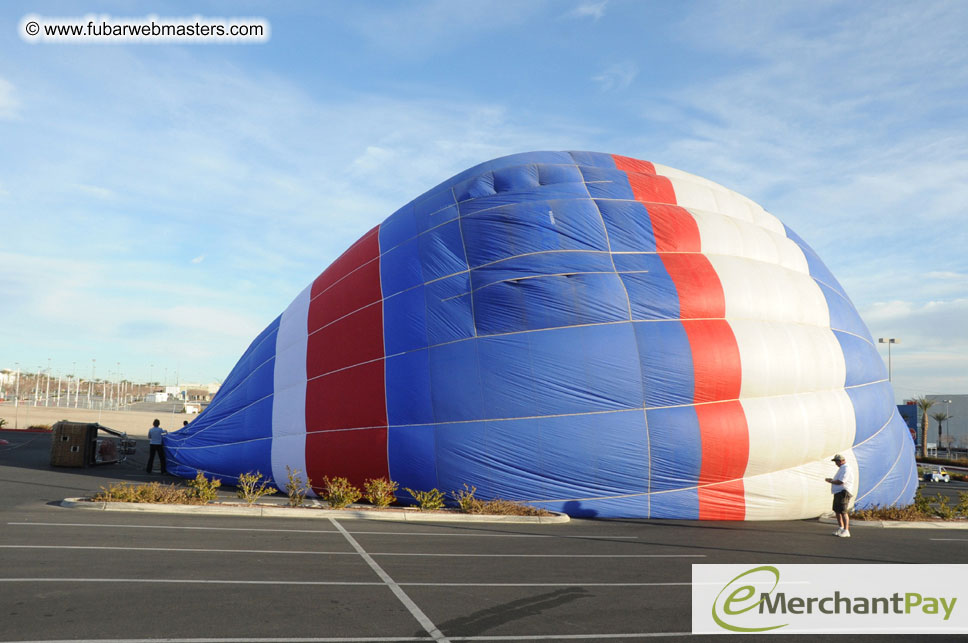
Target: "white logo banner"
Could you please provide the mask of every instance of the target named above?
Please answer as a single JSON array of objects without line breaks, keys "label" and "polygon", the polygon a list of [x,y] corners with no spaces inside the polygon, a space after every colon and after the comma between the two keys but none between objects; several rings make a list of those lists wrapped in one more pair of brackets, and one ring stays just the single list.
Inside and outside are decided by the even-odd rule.
[{"label": "white logo banner", "polygon": [[968,633],[968,565],[774,564],[693,564],[692,569],[692,630],[698,634],[759,633],[782,634],[809,633]]}]

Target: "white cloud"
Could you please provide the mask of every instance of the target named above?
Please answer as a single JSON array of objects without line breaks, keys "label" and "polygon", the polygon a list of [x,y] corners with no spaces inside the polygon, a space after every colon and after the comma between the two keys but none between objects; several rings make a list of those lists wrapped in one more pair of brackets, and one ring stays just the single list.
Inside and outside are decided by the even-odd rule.
[{"label": "white cloud", "polygon": [[198,264],[205,260],[205,255],[203,254],[190,259],[192,264]]},{"label": "white cloud", "polygon": [[0,120],[14,120],[18,118],[20,105],[15,95],[15,89],[13,84],[0,77]]},{"label": "white cloud", "polygon": [[565,17],[574,18],[584,18],[588,17],[596,21],[600,20],[605,15],[605,11],[607,4],[607,0],[601,2],[587,3],[581,4],[565,14]]},{"label": "white cloud", "polygon": [[629,88],[638,74],[638,69],[636,65],[628,60],[620,63],[611,64],[599,74],[592,78],[600,87],[602,91],[623,90]]}]

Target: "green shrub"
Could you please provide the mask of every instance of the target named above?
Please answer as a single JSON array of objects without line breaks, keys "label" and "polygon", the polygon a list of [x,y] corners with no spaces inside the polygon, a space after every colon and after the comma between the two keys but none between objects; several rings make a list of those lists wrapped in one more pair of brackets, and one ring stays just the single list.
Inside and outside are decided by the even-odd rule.
[{"label": "green shrub", "polygon": [[383,478],[377,479],[369,479],[364,484],[365,496],[366,500],[375,506],[383,508],[388,506],[396,500],[395,493],[399,486],[397,482]]},{"label": "green shrub", "polygon": [[221,480],[214,478],[210,480],[206,478],[202,472],[198,471],[194,480],[188,482],[190,493],[204,503],[217,500],[218,496],[218,490],[221,485]]},{"label": "green shrub", "polygon": [[444,494],[435,488],[428,491],[418,491],[408,488],[404,489],[413,496],[418,501],[421,511],[431,511],[443,508],[445,498]]},{"label": "green shrub", "polygon": [[0,428],[8,424],[7,420],[3,418],[0,418]]},{"label": "green shrub", "polygon": [[958,515],[964,517],[968,517],[968,492],[958,492],[959,498],[959,503],[956,505],[955,510]]},{"label": "green shrub", "polygon": [[913,504],[914,507],[917,512],[925,516],[931,515],[932,512],[929,500],[923,496],[919,487],[915,493]]},{"label": "green shrub", "polygon": [[332,508],[339,509],[344,508],[358,501],[361,497],[361,492],[344,477],[338,477],[331,479],[324,476],[323,483],[323,497],[329,503]]},{"label": "green shrub", "polygon": [[955,516],[955,510],[949,504],[949,498],[941,493],[938,493],[935,498],[937,505],[934,509],[935,514],[943,520],[952,520]]},{"label": "green shrub", "polygon": [[287,474],[288,480],[286,486],[290,506],[295,507],[301,506],[304,501],[307,494],[312,489],[311,485],[311,481],[307,474],[304,479],[300,474],[302,473],[299,469],[293,470],[287,465]]},{"label": "green shrub", "polygon": [[251,505],[261,497],[274,494],[277,490],[271,486],[271,480],[263,480],[263,475],[257,471],[254,473],[243,473],[238,476],[237,495]]}]

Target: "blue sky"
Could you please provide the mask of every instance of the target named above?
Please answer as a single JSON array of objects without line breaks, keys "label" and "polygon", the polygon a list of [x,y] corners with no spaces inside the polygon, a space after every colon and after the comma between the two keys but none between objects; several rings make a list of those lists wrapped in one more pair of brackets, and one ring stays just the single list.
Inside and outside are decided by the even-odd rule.
[{"label": "blue sky", "polygon": [[[651,160],[712,179],[754,199],[810,242],[845,287],[874,335],[901,338],[891,355],[898,398],[924,393],[968,393],[968,43],[968,2],[645,2],[641,1],[197,2],[97,2],[82,3],[6,2],[0,14],[0,367],[34,370],[51,360],[54,372],[88,375],[94,358],[101,378],[120,367],[125,378],[206,382],[223,379],[256,334],[347,246],[403,204],[464,168],[503,154],[542,149],[610,152]],[[31,44],[20,37],[19,22],[27,15],[79,17],[89,13],[120,17],[257,16],[269,21],[272,36],[265,44]]]}]

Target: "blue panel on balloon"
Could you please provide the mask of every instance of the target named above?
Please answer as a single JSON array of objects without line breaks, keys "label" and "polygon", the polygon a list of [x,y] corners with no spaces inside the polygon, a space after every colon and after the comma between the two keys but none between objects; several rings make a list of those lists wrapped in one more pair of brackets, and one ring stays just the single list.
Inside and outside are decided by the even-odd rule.
[{"label": "blue panel on balloon", "polygon": [[611,154],[607,154],[595,152],[573,151],[570,154],[576,164],[582,166],[596,167],[614,169],[615,167],[615,161]]},{"label": "blue panel on balloon", "polygon": [[867,385],[848,387],[846,391],[853,405],[856,421],[854,444],[858,445],[866,441],[885,428],[890,420],[896,413],[896,408],[893,402],[893,392],[887,381],[879,381]]},{"label": "blue panel on balloon", "polygon": [[411,203],[396,211],[380,225],[379,234],[380,248],[385,251],[413,238],[418,234],[417,230],[413,204]]},{"label": "blue panel on balloon", "polygon": [[389,473],[392,480],[398,482],[400,488],[409,487],[418,490],[427,490],[439,487],[436,472],[435,424],[407,426],[390,426],[388,434]]},{"label": "blue panel on balloon", "polygon": [[385,326],[384,333],[384,345],[385,355],[392,355],[425,347],[428,345],[426,297],[425,287],[421,286],[388,297],[383,301],[384,313],[384,318],[403,320],[407,322]]},{"label": "blue panel on balloon", "polygon": [[839,331],[833,331],[841,346],[847,369],[845,386],[850,387],[888,379],[883,361],[872,344],[862,338]]},{"label": "blue panel on balloon", "polygon": [[697,486],[700,474],[702,451],[698,418],[693,406],[649,409],[647,413],[652,474],[650,487],[653,492]]},{"label": "blue panel on balloon", "polygon": [[385,358],[386,393],[388,422],[390,426],[428,424],[434,421],[433,405],[431,397],[431,379],[429,350],[425,349],[403,353]]},{"label": "blue panel on balloon", "polygon": [[421,235],[419,239],[419,260],[415,263],[422,268],[424,281],[432,281],[467,270],[467,265],[459,221],[456,220],[434,228]]},{"label": "blue panel on balloon", "polygon": [[483,419],[484,411],[477,342],[472,340],[441,345],[430,349],[431,390],[435,421],[442,422],[476,420]]},{"label": "blue panel on balloon", "polygon": [[381,258],[381,268],[380,275],[383,293],[387,297],[406,290],[423,284],[424,280],[418,255],[418,238],[413,238],[384,252]]},{"label": "blue panel on balloon", "polygon": [[634,201],[597,200],[596,203],[600,211],[607,230],[612,252],[656,252],[656,242],[650,216],[644,204]]},{"label": "blue panel on balloon", "polygon": [[634,195],[625,172],[615,169],[591,167],[581,167],[589,195],[594,199],[611,199],[634,200]]},{"label": "blue panel on balloon", "polygon": [[452,423],[440,422],[436,428],[436,453],[438,488],[450,491],[462,489],[465,483],[483,489],[491,478],[491,470],[487,456],[487,446],[485,435],[486,422],[460,422]]},{"label": "blue panel on balloon", "polygon": [[542,374],[535,384],[535,395],[538,413],[542,415],[553,415],[625,409],[641,406],[641,386],[636,358],[634,334],[627,324],[610,325],[541,331],[529,334],[531,363],[534,372]]},{"label": "blue panel on balloon", "polygon": [[462,273],[440,280],[427,283],[424,290],[427,313],[427,329],[428,341],[431,346],[474,336],[475,332],[471,304],[470,282],[468,274]]},{"label": "blue panel on balloon", "polygon": [[561,250],[584,250],[607,251],[607,241],[604,230],[600,225],[593,225],[598,219],[597,209],[591,201],[586,200],[553,202],[543,200],[500,206],[469,216],[464,216],[461,221],[468,262],[472,268],[518,255]]},{"label": "blue panel on balloon", "polygon": [[677,491],[660,493],[655,493],[651,496],[650,517],[658,519],[675,519],[698,520],[699,512],[698,489],[694,487]]},{"label": "blue panel on balloon", "polygon": [[688,337],[680,320],[666,322],[635,322],[634,329],[637,337],[646,406],[650,408],[688,404],[693,403],[694,389],[694,373]]},{"label": "blue panel on balloon", "polygon": [[529,338],[527,334],[514,334],[481,339],[477,342],[481,371],[482,390],[486,419],[494,419],[528,417],[537,415],[537,409],[534,390],[535,378],[531,368],[506,369],[507,360],[522,360],[526,364],[530,359]]},{"label": "blue panel on balloon", "polygon": [[633,320],[678,320],[680,312],[677,289],[664,264],[659,256],[654,254],[626,254],[616,257],[616,269],[620,271],[624,286],[628,294]]},{"label": "blue panel on balloon", "polygon": [[817,282],[827,301],[830,317],[830,325],[832,329],[838,330],[871,340],[870,334],[853,305],[835,290],[821,282]]}]

